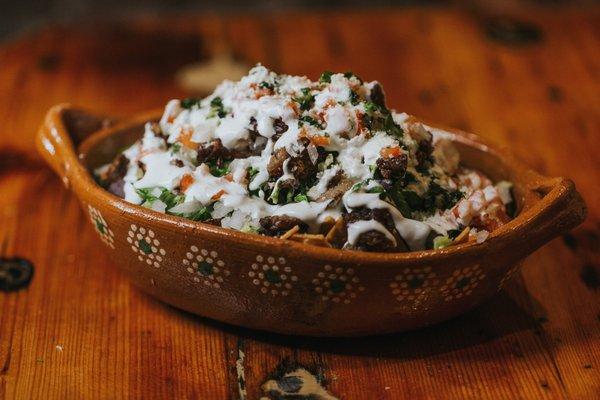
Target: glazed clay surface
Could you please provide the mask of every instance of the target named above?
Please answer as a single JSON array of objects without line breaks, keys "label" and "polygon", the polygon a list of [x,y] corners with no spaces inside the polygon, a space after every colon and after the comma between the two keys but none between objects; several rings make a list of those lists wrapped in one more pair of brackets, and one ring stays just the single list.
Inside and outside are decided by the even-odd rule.
[{"label": "glazed clay surface", "polygon": [[519,214],[513,221],[494,232],[482,244],[466,243],[441,250],[404,253],[371,253],[323,248],[234,231],[155,212],[129,203],[105,191],[94,182],[89,171],[112,158],[120,148],[139,137],[145,121],[156,119],[157,115],[148,113],[117,123],[113,119],[100,117],[63,103],[49,110],[38,136],[38,147],[45,158],[79,199],[93,226],[117,266],[126,272],[136,286],[165,302],[193,313],[235,325],[281,333],[321,336],[356,336],[401,331],[430,325],[463,313],[497,292],[516,271],[521,260],[547,241],[579,224],[585,216],[585,206],[570,180],[563,178],[545,178],[528,169],[506,152],[495,150],[476,136],[455,130],[445,130],[458,147],[464,165],[478,168],[494,179],[506,179],[513,182]]}]

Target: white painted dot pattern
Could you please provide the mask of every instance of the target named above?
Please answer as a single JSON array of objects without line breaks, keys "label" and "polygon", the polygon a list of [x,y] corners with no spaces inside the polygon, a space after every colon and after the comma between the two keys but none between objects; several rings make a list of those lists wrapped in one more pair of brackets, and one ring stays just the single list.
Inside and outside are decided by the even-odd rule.
[{"label": "white painted dot pattern", "polygon": [[423,267],[419,268],[405,268],[402,273],[395,276],[394,280],[389,286],[393,295],[403,308],[414,310],[424,310],[428,309],[428,305],[427,300],[439,283],[437,278],[431,267]]},{"label": "white painted dot pattern", "polygon": [[440,292],[445,301],[448,301],[460,299],[470,295],[473,291],[486,276],[483,272],[478,263],[476,265],[460,268],[454,271],[452,275],[448,278],[440,288]]},{"label": "white painted dot pattern", "polygon": [[114,241],[114,234],[108,225],[106,221],[99,210],[88,204],[88,210],[91,222],[102,241],[111,248],[113,249],[115,248]]},{"label": "white painted dot pattern", "polygon": [[360,279],[356,276],[353,268],[334,267],[328,264],[319,271],[312,281],[316,293],[318,293],[323,301],[330,301],[337,303],[349,304],[357,297],[359,293],[366,289],[360,284]]},{"label": "white painted dot pattern", "polygon": [[264,294],[269,294],[273,296],[288,296],[294,285],[298,281],[298,277],[293,274],[292,267],[287,265],[287,260],[283,257],[277,257],[257,255],[255,260],[247,274],[252,283],[259,288],[260,292]]},{"label": "white painted dot pattern", "polygon": [[225,279],[231,274],[225,263],[220,257],[217,251],[197,247],[196,245],[192,245],[181,262],[188,273],[192,274],[193,282],[202,283],[215,289],[220,289]]},{"label": "white painted dot pattern", "polygon": [[144,227],[139,227],[135,224],[131,224],[126,239],[130,245],[133,252],[137,254],[138,260],[156,268],[160,268],[161,264],[164,260],[166,253],[164,249],[160,246],[160,242],[153,231]]}]

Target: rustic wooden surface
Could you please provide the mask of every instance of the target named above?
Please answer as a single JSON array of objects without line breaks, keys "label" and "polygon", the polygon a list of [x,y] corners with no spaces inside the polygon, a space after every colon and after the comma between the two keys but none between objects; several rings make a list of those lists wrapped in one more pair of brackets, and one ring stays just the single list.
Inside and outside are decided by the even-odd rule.
[{"label": "rustic wooden surface", "polygon": [[[168,398],[239,399],[236,363],[242,350],[248,400],[264,395],[260,387],[282,362],[302,364],[324,378],[327,391],[341,399],[458,398],[598,398],[600,391],[600,194],[600,29],[599,8],[573,9],[553,6],[526,10],[515,17],[532,24],[519,36],[499,34],[481,13],[442,8],[415,8],[344,14],[339,13],[219,18],[212,16],[169,20],[146,18],[131,24],[91,24],[87,26],[53,27],[0,46],[0,256],[29,258],[37,267],[30,287],[15,293],[0,293],[0,398]],[[223,32],[236,56],[249,63],[260,61],[278,71],[315,77],[323,70],[352,70],[367,79],[382,80],[392,106],[455,127],[477,132],[511,148],[517,155],[544,174],[572,176],[589,206],[589,217],[582,227],[542,248],[525,262],[523,270],[504,292],[472,312],[450,322],[416,332],[374,338],[327,340],[278,336],[235,328],[182,313],[139,292],[111,266],[87,219],[71,196],[33,151],[33,136],[47,108],[65,100],[119,116],[163,105],[167,99],[187,94],[172,79],[178,68],[207,56],[216,32]]]}]

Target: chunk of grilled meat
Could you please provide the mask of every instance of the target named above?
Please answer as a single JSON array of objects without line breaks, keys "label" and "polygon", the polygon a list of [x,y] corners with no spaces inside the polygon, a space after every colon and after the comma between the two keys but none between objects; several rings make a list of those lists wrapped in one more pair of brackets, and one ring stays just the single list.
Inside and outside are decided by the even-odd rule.
[{"label": "chunk of grilled meat", "polygon": [[267,166],[267,170],[271,178],[277,178],[283,175],[283,167],[284,163],[288,158],[290,160],[287,166],[289,170],[299,182],[304,182],[312,180],[316,175],[318,171],[317,162],[318,164],[318,159],[314,162],[312,161],[307,147],[308,143],[304,142],[305,148],[301,151],[299,155],[294,157],[290,156],[285,148],[278,149],[271,157]]},{"label": "chunk of grilled meat", "polygon": [[384,179],[398,179],[403,177],[406,172],[407,164],[408,159],[406,154],[401,154],[400,156],[387,158],[380,157],[382,158],[377,159],[376,164],[379,172]]},{"label": "chunk of grilled meat", "polygon": [[388,210],[384,209],[377,209],[359,208],[343,216],[347,226],[352,223],[362,220],[374,220],[382,224],[396,239],[396,244],[381,232],[373,230],[362,233],[354,244],[350,248],[358,250],[368,251],[389,252],[406,251],[407,249],[403,241],[396,232],[394,222],[392,217]]},{"label": "chunk of grilled meat", "polygon": [[279,215],[277,216],[267,216],[260,219],[259,222],[261,226],[261,232],[268,236],[279,236],[291,229],[295,226],[298,225],[303,232],[307,230],[307,225],[301,220],[297,218],[286,215]]},{"label": "chunk of grilled meat", "polygon": [[260,154],[261,150],[253,147],[249,144],[255,142],[249,141],[248,147],[241,149],[227,149],[222,143],[220,139],[215,139],[210,142],[198,147],[196,160],[198,165],[205,163],[209,163],[214,162],[219,167],[221,167],[225,161],[229,161],[238,158],[246,158],[256,154]]},{"label": "chunk of grilled meat", "polygon": [[129,160],[124,154],[120,154],[110,165],[104,174],[100,177],[102,185],[107,188],[108,191],[120,197],[124,197],[124,181],[123,179],[127,172]]}]

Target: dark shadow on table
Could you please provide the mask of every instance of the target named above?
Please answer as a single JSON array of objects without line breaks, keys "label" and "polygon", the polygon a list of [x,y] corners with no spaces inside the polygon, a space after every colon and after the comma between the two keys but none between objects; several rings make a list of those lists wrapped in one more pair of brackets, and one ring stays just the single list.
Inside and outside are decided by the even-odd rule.
[{"label": "dark shadow on table", "polygon": [[[356,338],[320,338],[284,335],[242,328],[199,317],[177,310],[185,318],[191,318],[244,340],[251,340],[284,347],[334,354],[371,357],[408,359],[426,357],[472,347],[499,339],[505,336],[522,331],[531,331],[538,335],[542,334],[541,324],[546,321],[541,305],[529,295],[519,279],[515,279],[510,285],[511,296],[506,291],[502,291],[484,304],[461,316],[439,324],[413,331],[385,335]],[[526,304],[526,308],[516,302],[513,298],[518,298],[520,303]],[[514,352],[519,353],[519,349],[515,347]]]}]

